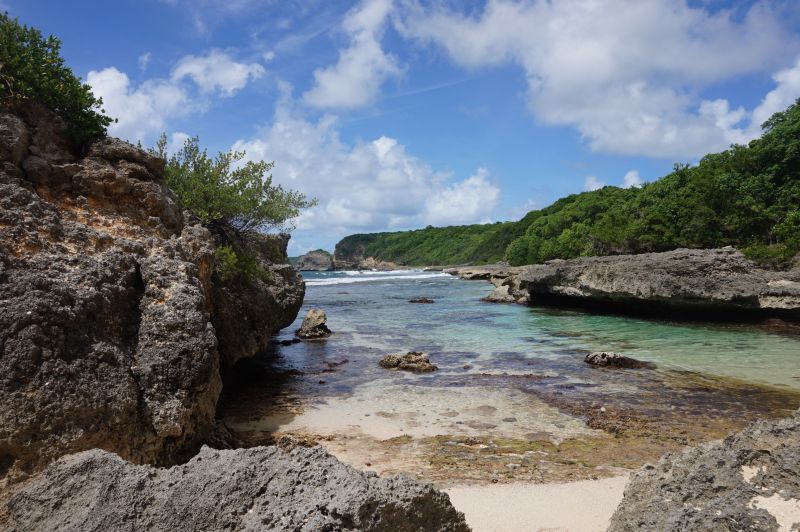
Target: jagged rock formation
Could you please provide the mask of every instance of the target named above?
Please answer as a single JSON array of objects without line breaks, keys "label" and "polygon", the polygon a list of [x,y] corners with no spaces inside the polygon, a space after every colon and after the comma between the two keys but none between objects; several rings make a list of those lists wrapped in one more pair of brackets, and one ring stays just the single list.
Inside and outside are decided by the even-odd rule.
[{"label": "jagged rock formation", "polygon": [[[211,428],[221,384],[219,363],[254,354],[277,328],[292,321],[302,300],[304,286],[291,267],[272,264],[266,256],[259,259],[272,273],[270,283],[241,286],[214,283],[214,242],[211,233],[184,211],[163,180],[163,162],[125,142],[109,138],[94,143],[84,157],[73,153],[62,135],[62,124],[47,112],[33,106],[18,115],[0,114],[0,457],[0,479],[14,480],[36,471],[60,455],[97,447],[112,451],[133,462],[173,463],[195,450]],[[275,240],[263,239],[263,246],[283,248]]]},{"label": "jagged rock formation", "polygon": [[757,315],[775,315],[795,319],[800,317],[800,268],[796,267],[787,271],[773,271],[761,268],[733,248],[704,250],[682,249],[667,252],[620,256],[590,257],[546,263],[527,267],[520,275],[520,282],[527,287],[532,302],[557,302],[577,304],[596,302],[610,306],[694,310],[701,310],[708,319],[714,319],[713,311],[743,313],[750,311]]},{"label": "jagged rock formation", "polygon": [[792,268],[782,271],[769,270],[758,266],[733,248],[704,250],[680,249],[667,252],[555,260],[542,264],[520,267],[495,266],[450,268],[443,271],[470,280],[490,280],[497,289],[484,300],[494,302],[509,302],[591,307],[606,311],[665,312],[674,317],[698,317],[705,320],[778,317],[794,321],[800,320],[800,261],[796,260]]},{"label": "jagged rock formation", "polygon": [[318,340],[327,338],[333,333],[326,325],[327,318],[326,314],[323,310],[315,308],[310,308],[304,318],[300,328],[296,332],[296,336],[302,339],[311,340]]},{"label": "jagged rock formation", "polygon": [[800,411],[792,419],[757,422],[742,432],[730,436],[723,441],[713,442],[663,457],[656,466],[648,465],[633,474],[609,527],[610,532],[679,530],[695,531],[759,530],[763,531],[796,530],[800,525]]},{"label": "jagged rock formation", "polygon": [[187,464],[165,469],[133,465],[110,453],[95,450],[65,457],[54,463],[38,478],[20,487],[9,499],[4,512],[0,508],[0,528],[12,532],[34,530],[71,531],[143,530],[160,531],[189,530],[262,530],[313,531],[329,530],[465,532],[469,530],[462,515],[451,506],[448,496],[432,488],[401,477],[379,478],[373,473],[363,473],[341,463],[320,449],[297,447],[261,447],[231,451],[216,451],[206,447]]},{"label": "jagged rock formation", "polygon": [[299,271],[330,271],[334,269],[334,264],[332,255],[326,251],[318,249],[301,256],[298,258],[296,266]]}]

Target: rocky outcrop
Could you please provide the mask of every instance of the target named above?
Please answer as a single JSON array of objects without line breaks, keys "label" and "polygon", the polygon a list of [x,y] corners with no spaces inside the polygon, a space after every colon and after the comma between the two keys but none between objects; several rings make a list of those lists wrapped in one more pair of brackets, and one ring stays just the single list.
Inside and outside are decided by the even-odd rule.
[{"label": "rocky outcrop", "polygon": [[787,420],[758,422],[742,432],[722,440],[663,457],[657,465],[647,465],[632,475],[621,502],[612,518],[609,530],[613,532],[678,530],[687,531],[728,530],[796,530],[800,526],[800,413]]},{"label": "rocky outcrop", "polygon": [[0,114],[0,298],[0,466],[0,476],[12,481],[38,470],[63,454],[101,447],[136,463],[172,464],[196,450],[211,429],[221,385],[219,365],[256,352],[274,330],[294,319],[304,287],[292,268],[262,261],[271,273],[271,281],[253,285],[216,284],[214,273],[214,242],[211,233],[184,211],[163,180],[163,161],[125,142],[109,138],[94,143],[83,157],[73,153],[64,139],[60,122],[42,109],[31,108],[18,115]]},{"label": "rocky outcrop", "polygon": [[341,463],[318,447],[285,446],[218,451],[206,447],[188,463],[167,469],[133,465],[110,453],[94,450],[66,457],[54,463],[38,478],[18,488],[0,512],[0,528],[12,532],[34,530],[69,531],[144,530],[157,531],[190,530],[275,530],[298,531],[343,530],[383,531],[469,531],[462,515],[453,508],[447,495],[403,477],[378,478],[374,473],[363,473]]},{"label": "rocky outcrop", "polygon": [[296,266],[299,271],[329,271],[334,269],[333,256],[325,250],[318,249],[301,256],[298,258]]},{"label": "rocky outcrop", "polygon": [[269,274],[263,278],[238,276],[225,280],[216,279],[211,288],[213,305],[212,320],[218,341],[220,357],[222,366],[230,366],[243,358],[248,358],[265,349],[271,336],[277,331],[290,325],[296,317],[302,305],[305,292],[305,284],[295,268],[288,264],[287,249],[289,238],[288,234],[270,235],[249,233],[244,235],[227,235],[227,241],[238,238],[240,247],[254,257],[259,268]]},{"label": "rocky outcrop", "polygon": [[654,364],[648,362],[644,362],[621,354],[610,352],[593,352],[586,355],[584,362],[592,366],[601,367],[624,368],[628,369],[655,368]]},{"label": "rocky outcrop", "polygon": [[300,328],[296,332],[296,337],[307,340],[316,340],[328,338],[333,333],[326,325],[327,318],[326,314],[323,310],[311,307],[304,318]]},{"label": "rocky outcrop", "polygon": [[530,266],[520,273],[520,281],[529,292],[531,302],[549,302],[562,304],[600,304],[609,308],[680,309],[688,313],[701,311],[704,319],[713,319],[715,311],[723,315],[732,311],[744,315],[748,313],[760,316],[778,316],[800,320],[800,268],[796,267],[787,271],[774,271],[761,268],[733,248],[705,250],[681,249],[667,252],[620,256],[592,257],[553,261],[540,265]]},{"label": "rocky outcrop", "polygon": [[491,282],[495,286],[495,290],[481,300],[485,302],[496,303],[518,303],[523,304],[528,302],[528,295],[527,287],[521,279],[520,274],[526,269],[522,267],[511,267],[503,265],[487,265],[485,266],[468,266],[443,269],[443,272],[467,280],[483,280]]},{"label": "rocky outcrop", "polygon": [[601,311],[667,314],[671,317],[726,321],[775,317],[800,322],[800,260],[796,259],[789,270],[777,271],[760,267],[733,248],[704,250],[680,249],[668,252],[555,260],[542,264],[520,267],[496,265],[449,268],[443,271],[467,280],[488,280],[497,287],[483,301],[525,303],[596,308]]},{"label": "rocky outcrop", "polygon": [[386,369],[392,369],[405,371],[409,371],[415,373],[424,373],[436,371],[438,367],[430,362],[428,354],[420,352],[407,352],[409,353],[390,354],[383,357],[379,363],[379,366]]}]

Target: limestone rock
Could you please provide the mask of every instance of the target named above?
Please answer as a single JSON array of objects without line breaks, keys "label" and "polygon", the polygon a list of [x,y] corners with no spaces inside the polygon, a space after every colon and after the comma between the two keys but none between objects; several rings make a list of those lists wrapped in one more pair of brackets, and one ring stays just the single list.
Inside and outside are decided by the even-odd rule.
[{"label": "limestone rock", "polygon": [[439,368],[430,362],[428,354],[420,352],[407,352],[409,353],[392,354],[386,355],[379,363],[380,367],[387,369],[394,369],[419,373],[423,373],[435,371]]},{"label": "limestone rock", "polygon": [[777,530],[794,530],[800,525],[800,411],[792,419],[757,422],[742,432],[731,435],[723,441],[713,442],[665,456],[655,465],[646,465],[632,475],[621,502],[611,520],[609,532],[680,530],[684,531]]},{"label": "limestone rock", "polygon": [[13,532],[36,530],[96,532],[111,530],[139,530],[162,531],[187,530],[247,530],[314,531],[329,530],[465,532],[469,530],[462,515],[453,508],[446,494],[404,477],[379,478],[373,473],[363,473],[343,464],[318,447],[286,446],[217,451],[206,447],[188,463],[165,469],[130,464],[109,452],[94,450],[65,457],[52,464],[43,474],[18,488],[0,510],[0,528]]},{"label": "limestone rock", "polygon": [[334,269],[333,258],[331,254],[323,250],[319,249],[310,252],[300,257],[297,262],[297,269],[303,271],[329,271]]},{"label": "limestone rock", "polygon": [[586,355],[584,361],[590,365],[600,367],[609,367],[633,369],[648,368],[655,368],[654,364],[638,360],[621,354],[610,352],[593,352]]},{"label": "limestone rock", "polygon": [[323,310],[316,308],[310,308],[305,317],[300,328],[296,331],[296,335],[300,338],[309,340],[324,339],[330,336],[333,332],[326,326],[327,316]]},{"label": "limestone rock", "polygon": [[800,320],[800,267],[784,271],[774,271],[761,268],[732,248],[706,250],[682,249],[660,253],[581,258],[555,261],[526,267],[518,276],[529,292],[532,302],[551,302],[579,305],[596,304],[603,308],[640,310],[653,309],[669,310],[670,315],[682,316],[689,312],[695,312],[703,319],[743,316],[748,312],[758,316],[774,316]]},{"label": "limestone rock", "polygon": [[[163,161],[121,140],[108,138],[93,143],[84,157],[71,152],[60,121],[41,108],[32,107],[17,115],[0,112],[0,377],[0,482],[20,480],[64,454],[100,447],[138,463],[170,464],[184,459],[194,452],[211,430],[220,388],[219,359],[255,352],[253,345],[263,343],[276,328],[293,320],[300,302],[284,300],[286,290],[302,300],[302,282],[290,267],[284,282],[230,291],[231,303],[273,297],[275,304],[262,306],[271,316],[259,322],[251,317],[260,308],[244,306],[230,312],[214,283],[214,241],[210,232],[184,211],[176,197],[163,182]],[[233,322],[236,327],[250,319],[256,326],[228,331],[223,325]],[[234,333],[247,349],[234,347],[230,339]],[[256,328],[259,340],[252,341]]]}]

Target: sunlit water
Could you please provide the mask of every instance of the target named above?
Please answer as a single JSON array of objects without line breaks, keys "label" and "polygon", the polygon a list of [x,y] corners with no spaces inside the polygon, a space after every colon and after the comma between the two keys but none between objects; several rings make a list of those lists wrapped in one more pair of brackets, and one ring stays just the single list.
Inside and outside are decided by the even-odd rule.
[{"label": "sunlit water", "polygon": [[[800,336],[773,332],[742,325],[733,326],[657,321],[570,311],[479,302],[493,287],[488,283],[462,280],[443,273],[418,271],[396,272],[306,272],[307,290],[305,304],[296,324],[286,330],[281,338],[288,338],[298,326],[307,308],[318,307],[327,311],[329,327],[337,333],[325,343],[297,345],[282,349],[287,358],[299,362],[323,350],[329,355],[347,356],[352,362],[361,356],[373,359],[380,353],[413,350],[427,351],[440,369],[436,376],[493,373],[530,373],[532,365],[539,373],[568,372],[573,360],[587,351],[608,350],[654,362],[662,368],[677,368],[785,387],[800,388]],[[361,376],[365,381],[386,374],[366,366]],[[411,304],[408,299],[426,297],[435,300],[434,304]],[[573,380],[586,379],[577,370]]]}]

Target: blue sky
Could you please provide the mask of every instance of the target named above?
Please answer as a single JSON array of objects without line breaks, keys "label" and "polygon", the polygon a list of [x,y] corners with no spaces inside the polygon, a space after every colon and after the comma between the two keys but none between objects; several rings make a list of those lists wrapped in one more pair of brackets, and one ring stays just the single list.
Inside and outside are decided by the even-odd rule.
[{"label": "blue sky", "polygon": [[319,199],[319,205],[298,218],[289,253],[296,254],[318,247],[330,249],[341,237],[352,233],[517,219],[532,208],[542,208],[561,196],[604,185],[631,186],[666,175],[675,162],[694,162],[703,154],[758,136],[758,124],[800,96],[800,4],[794,1],[568,0],[420,1],[416,0],[304,1],[280,0],[162,0],[74,1],[0,0],[0,5],[22,21],[60,37],[68,64],[104,98],[108,113],[119,118],[110,133],[150,146],[163,131],[177,147],[187,135],[197,135],[210,150],[244,149],[252,159],[275,160],[274,181]]}]

